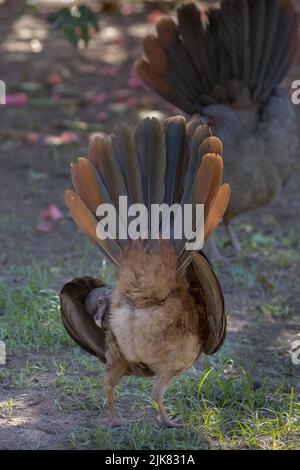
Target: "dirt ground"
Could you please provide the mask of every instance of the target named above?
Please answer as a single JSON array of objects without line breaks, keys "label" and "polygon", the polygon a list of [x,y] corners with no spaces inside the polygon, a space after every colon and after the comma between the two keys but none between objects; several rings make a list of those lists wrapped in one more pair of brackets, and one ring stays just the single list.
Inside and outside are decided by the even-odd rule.
[{"label": "dirt ground", "polygon": [[[140,116],[158,110],[161,117],[177,113],[163,101],[138,85],[134,89],[128,86],[133,63],[140,51],[140,40],[154,25],[147,23],[145,13],[124,17],[103,15],[100,31],[93,39],[86,50],[73,49],[60,34],[50,31],[46,16],[53,8],[52,1],[41,2],[37,11],[25,6],[25,2],[16,0],[10,10],[2,12],[0,6],[0,79],[6,82],[9,93],[25,92],[30,100],[23,108],[0,107],[0,222],[0,277],[17,286],[22,281],[14,275],[14,267],[21,263],[30,265],[33,259],[55,266],[57,262],[64,263],[74,262],[75,250],[83,240],[68,215],[64,203],[64,190],[70,186],[69,165],[73,158],[86,153],[89,137],[94,132],[109,132],[119,120],[134,124]],[[232,260],[229,265],[216,265],[223,286],[229,315],[229,330],[227,342],[231,350],[245,362],[251,360],[251,369],[258,383],[268,380],[276,383],[284,379],[295,385],[295,392],[299,397],[300,367],[293,366],[290,356],[291,343],[300,336],[299,268],[299,175],[300,163],[299,159],[293,177],[278,198],[269,206],[241,217],[235,224],[246,252],[237,264]],[[72,410],[61,412],[54,398],[56,394],[56,375],[50,370],[36,370],[33,379],[35,384],[10,390],[10,397],[14,403],[14,414],[10,417],[0,409],[0,449],[31,448],[35,441],[44,449],[65,448],[75,422],[83,423],[85,428],[93,427],[99,417],[88,410]],[[63,213],[64,219],[56,224],[48,234],[37,229],[42,213],[50,204],[55,204]],[[38,360],[34,353],[24,356],[20,353],[10,356],[6,367],[14,371],[25,367],[28,361]],[[53,72],[63,76],[63,82],[55,87],[46,82]],[[117,67],[118,72],[115,76],[106,77],[102,67]],[[0,382],[0,403],[7,398],[7,389]],[[68,275],[63,273],[54,287],[58,290]],[[224,243],[226,253],[230,251],[220,228],[219,242]],[[274,301],[273,283],[276,284],[276,305]],[[284,255],[288,250],[289,254],[282,260],[277,253]],[[262,299],[266,309],[261,310]],[[58,436],[57,429],[63,430]]]}]

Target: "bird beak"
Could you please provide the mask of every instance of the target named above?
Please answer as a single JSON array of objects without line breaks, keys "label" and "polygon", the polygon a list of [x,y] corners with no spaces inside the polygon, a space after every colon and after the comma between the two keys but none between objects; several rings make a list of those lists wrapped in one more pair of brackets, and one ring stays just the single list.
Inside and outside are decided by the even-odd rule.
[{"label": "bird beak", "polygon": [[98,327],[101,328],[102,326],[102,320],[101,319],[97,319],[99,320],[95,320],[97,321],[95,322]]}]

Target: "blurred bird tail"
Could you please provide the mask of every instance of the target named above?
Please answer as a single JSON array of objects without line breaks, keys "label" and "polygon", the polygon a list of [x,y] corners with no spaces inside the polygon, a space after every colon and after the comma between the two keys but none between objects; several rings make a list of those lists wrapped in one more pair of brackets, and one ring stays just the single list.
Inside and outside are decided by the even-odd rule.
[{"label": "blurred bird tail", "polygon": [[171,19],[165,18],[160,20],[157,25],[157,36],[147,36],[144,41],[145,58],[138,61],[135,66],[138,74],[145,83],[168,101],[192,115],[201,111],[203,107],[213,104],[228,104],[238,107],[247,107],[252,103],[259,103],[265,101],[273,90],[284,78],[299,52],[299,15],[295,10],[293,0],[224,0],[219,9],[209,9],[206,13],[200,12],[194,3],[184,4],[177,9],[178,25]]},{"label": "blurred bird tail", "polygon": [[[148,224],[142,241],[143,249],[154,254],[162,234],[162,224],[159,225],[159,236],[153,239],[151,218],[153,205],[159,206],[163,204],[169,207],[176,203],[178,214],[185,204],[195,205],[204,204],[203,234],[206,241],[221,220],[228,204],[230,189],[227,184],[222,184],[223,163],[222,156],[222,142],[217,138],[212,136],[208,127],[192,120],[188,125],[183,117],[179,116],[168,119],[163,127],[156,118],[142,120],[134,133],[124,124],[117,126],[114,130],[110,140],[95,136],[90,143],[88,158],[79,158],[77,163],[73,165],[71,171],[73,184],[76,191],[67,190],[65,196],[66,203],[75,222],[100,248],[105,255],[117,266],[126,255],[129,246],[133,245],[132,236],[127,238],[129,230],[127,217],[129,213],[124,213],[119,203],[119,196],[127,196],[128,205],[141,204],[147,209]],[[177,269],[182,270],[191,262],[192,251],[186,251],[186,241],[190,240],[197,227],[197,220],[194,211],[192,217],[192,233],[185,238],[174,239],[175,223],[172,219],[169,237],[176,253]],[[102,204],[108,204],[115,209],[118,228],[114,237],[113,230],[104,238],[99,236],[98,226],[101,220],[98,209]],[[120,236],[121,228],[126,236]]]}]

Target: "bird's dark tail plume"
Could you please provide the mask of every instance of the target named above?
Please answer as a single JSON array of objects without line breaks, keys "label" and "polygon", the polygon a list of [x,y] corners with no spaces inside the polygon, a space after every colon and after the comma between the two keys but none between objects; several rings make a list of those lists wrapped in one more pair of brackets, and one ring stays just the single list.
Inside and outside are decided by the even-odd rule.
[{"label": "bird's dark tail plume", "polygon": [[161,19],[157,25],[157,36],[147,36],[143,43],[145,57],[137,62],[135,66],[138,74],[147,85],[169,101],[190,114],[200,112],[203,107],[216,103],[229,104],[239,108],[248,107],[252,103],[264,102],[277,85],[283,80],[299,52],[299,15],[295,10],[293,0],[223,0],[219,9],[209,9],[204,16],[193,2],[184,4],[177,9],[178,25],[171,19]]}]

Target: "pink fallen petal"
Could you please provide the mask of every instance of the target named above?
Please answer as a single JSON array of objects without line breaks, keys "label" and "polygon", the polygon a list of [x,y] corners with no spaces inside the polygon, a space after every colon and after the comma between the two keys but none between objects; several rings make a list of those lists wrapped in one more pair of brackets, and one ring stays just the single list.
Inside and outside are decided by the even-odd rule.
[{"label": "pink fallen petal", "polygon": [[154,96],[148,95],[144,95],[146,96],[142,96],[140,101],[143,106],[151,106],[155,104],[155,100]]},{"label": "pink fallen petal", "polygon": [[170,113],[174,113],[174,114],[178,113],[178,108],[174,105],[170,103],[166,103],[165,106],[165,110],[169,112]]},{"label": "pink fallen petal", "polygon": [[100,121],[106,121],[108,118],[108,113],[104,111],[97,114],[97,119]]},{"label": "pink fallen petal", "polygon": [[143,82],[134,71],[133,71],[128,79],[127,83],[128,87],[136,90],[140,90],[145,88],[145,86]]},{"label": "pink fallen petal", "polygon": [[62,144],[70,144],[78,142],[78,137],[76,133],[72,131],[64,131],[60,136],[60,140]]},{"label": "pink fallen petal", "polygon": [[37,230],[41,232],[48,233],[52,231],[53,227],[53,222],[47,221],[46,221],[37,225]]},{"label": "pink fallen petal", "polygon": [[126,88],[127,89],[120,89],[115,91],[114,98],[114,102],[119,103],[123,103],[127,100],[130,95],[131,97],[132,92]]},{"label": "pink fallen petal", "polygon": [[104,91],[97,95],[95,95],[89,96],[87,99],[90,104],[96,105],[100,105],[106,102],[108,98],[108,96],[107,92]]},{"label": "pink fallen petal", "polygon": [[39,133],[35,132],[31,131],[33,132],[28,132],[24,137],[25,142],[29,144],[36,144],[34,143],[38,142],[40,136]]},{"label": "pink fallen petal", "polygon": [[155,24],[162,18],[163,14],[161,11],[157,10],[153,10],[147,17],[148,22]]},{"label": "pink fallen petal", "polygon": [[106,77],[111,78],[115,77],[118,73],[118,71],[117,67],[107,65],[109,66],[104,66],[100,68],[100,75],[103,77],[108,78]]},{"label": "pink fallen petal", "polygon": [[57,73],[51,73],[47,78],[47,84],[51,86],[55,86],[61,84],[63,82],[63,78]]},{"label": "pink fallen petal", "polygon": [[121,12],[124,16],[128,16],[135,12],[133,5],[129,4],[126,4],[121,7]]},{"label": "pink fallen petal", "polygon": [[76,143],[80,140],[79,139],[76,133],[71,131],[64,131],[60,136],[50,135],[46,135],[44,139],[44,143],[47,145],[57,145],[55,146],[74,144],[72,143]]},{"label": "pink fallen petal", "polygon": [[63,214],[60,209],[56,206],[52,204],[46,209],[46,210],[42,212],[42,217],[45,219],[53,221],[58,221],[64,218]]},{"label": "pink fallen petal", "polygon": [[58,94],[54,93],[51,98],[53,102],[54,101],[57,105],[60,101],[61,99],[61,96]]},{"label": "pink fallen petal", "polygon": [[16,93],[18,94],[10,95],[6,95],[6,105],[12,107],[21,107],[25,106],[28,102],[28,95],[25,93]]},{"label": "pink fallen petal", "polygon": [[135,108],[141,106],[141,102],[140,98],[136,97],[132,97],[128,98],[126,102],[128,107],[131,108]]}]

